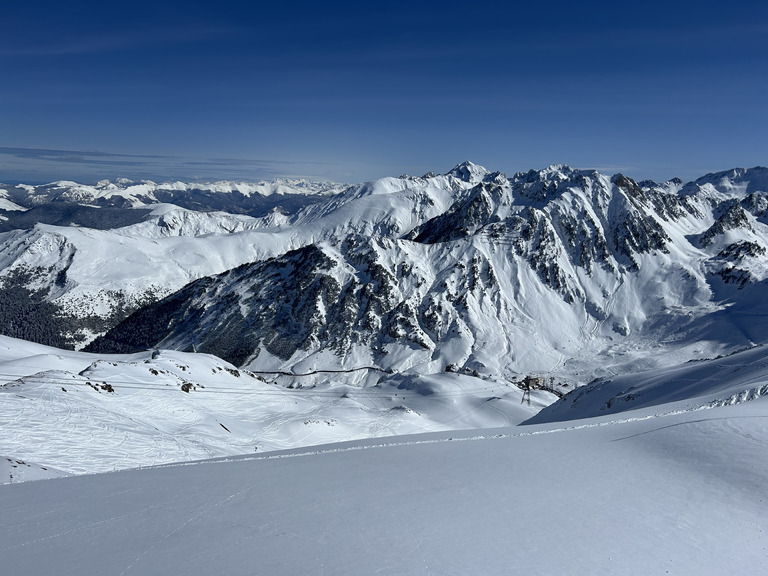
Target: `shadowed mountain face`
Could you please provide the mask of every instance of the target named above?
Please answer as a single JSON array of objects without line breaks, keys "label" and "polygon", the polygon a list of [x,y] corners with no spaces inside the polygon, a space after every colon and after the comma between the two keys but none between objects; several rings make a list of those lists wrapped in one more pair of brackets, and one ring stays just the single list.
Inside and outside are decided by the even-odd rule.
[{"label": "shadowed mountain face", "polygon": [[40,223],[61,226],[80,226],[104,230],[126,226],[143,221],[148,217],[150,210],[146,209],[129,210],[115,207],[100,208],[69,203],[51,203],[46,205],[35,206],[25,211],[8,211],[3,213],[6,219],[0,221],[0,232],[31,228]]}]

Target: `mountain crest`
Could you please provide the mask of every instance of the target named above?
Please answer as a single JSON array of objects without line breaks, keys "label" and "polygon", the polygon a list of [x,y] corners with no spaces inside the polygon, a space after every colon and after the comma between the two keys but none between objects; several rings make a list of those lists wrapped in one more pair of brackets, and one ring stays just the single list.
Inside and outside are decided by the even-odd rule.
[{"label": "mountain crest", "polygon": [[456,166],[445,175],[452,176],[471,184],[475,184],[480,182],[490,173],[487,169],[470,161],[465,161]]}]

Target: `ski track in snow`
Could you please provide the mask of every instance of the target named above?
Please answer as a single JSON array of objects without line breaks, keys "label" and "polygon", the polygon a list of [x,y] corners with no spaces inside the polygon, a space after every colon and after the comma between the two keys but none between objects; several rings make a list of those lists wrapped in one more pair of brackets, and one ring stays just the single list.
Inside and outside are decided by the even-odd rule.
[{"label": "ski track in snow", "polygon": [[[747,390],[742,393],[720,401],[711,401],[702,405],[639,416],[621,418],[532,431],[461,436],[461,430],[456,430],[457,435],[446,438],[437,438],[382,442],[374,444],[358,444],[351,446],[334,446],[315,450],[297,449],[288,453],[284,453],[227,457],[189,462],[181,462],[142,467],[142,469],[167,468],[182,466],[192,466],[205,464],[306,457],[343,452],[454,442],[474,442],[553,434],[645,421],[729,406],[758,399],[768,394],[768,385],[759,388]],[[687,424],[711,419],[704,419],[682,423]],[[656,431],[643,432],[647,434]],[[768,419],[768,415],[762,417]]]},{"label": "ski track in snow", "polygon": [[[57,369],[39,371],[6,383],[0,390],[5,400],[0,405],[1,453],[74,474],[112,471],[127,468],[247,453],[255,447],[261,451],[285,450],[340,441],[445,430],[505,426],[522,421],[535,413],[535,407],[519,406],[520,391],[507,383],[451,374],[433,375],[413,389],[396,387],[401,378],[380,387],[360,387],[331,383],[287,390],[242,374],[236,379],[221,368],[219,358],[168,352],[169,358],[159,364],[147,358],[92,362],[92,357],[85,356],[79,365],[69,365],[70,372]],[[195,390],[185,394],[179,388],[179,382],[193,382],[199,373],[208,374]],[[168,372],[169,366],[192,365],[180,380]],[[440,388],[423,397],[419,387]],[[72,352],[72,358],[56,360],[70,362],[83,356]],[[155,383],[145,379],[155,372]],[[114,392],[101,388],[109,382]],[[320,375],[334,371],[316,371]]]},{"label": "ski track in snow", "polygon": [[[453,441],[514,437],[637,421],[636,412],[631,419],[612,417],[608,420],[557,427],[542,431],[517,429],[500,434],[466,435],[457,431],[475,428],[502,429],[521,421],[516,412],[535,414],[535,407],[520,406],[522,391],[508,383],[449,374],[411,379],[407,387],[357,388],[344,385],[328,388],[264,389],[266,403],[259,400],[259,391],[241,387],[240,392],[255,395],[256,403],[228,394],[239,388],[218,388],[211,382],[197,392],[181,393],[176,379],[124,390],[120,386],[136,382],[136,375],[164,369],[164,363],[154,368],[145,362],[97,363],[80,377],[53,369],[11,382],[2,391],[8,394],[1,407],[9,417],[0,423],[3,439],[0,453],[71,473],[93,473],[214,458],[240,458],[254,446],[261,451],[250,458],[285,457],[285,450],[308,450],[308,446],[380,437],[456,431]],[[691,398],[683,408],[643,417],[650,418],[740,403],[766,396],[768,388],[763,348],[758,348],[703,364],[690,363],[675,369],[664,369],[635,377],[640,382],[658,382],[660,375],[687,387],[702,370],[713,380],[723,380],[720,393],[710,391],[698,400]],[[200,369],[209,373],[219,359],[174,353],[170,358],[171,366],[192,365],[191,372],[183,372],[188,382]],[[116,395],[76,386],[86,379],[113,381]],[[596,405],[608,398],[623,400],[629,387],[610,388],[603,392]],[[310,454],[346,449],[337,445],[305,453]],[[360,446],[395,446],[403,444],[398,440]],[[631,402],[618,402],[615,407],[625,411],[632,408]],[[738,376],[738,389],[728,383],[729,373]],[[423,437],[406,443],[445,441]],[[566,400],[579,401],[585,388]],[[597,413],[598,418],[609,418],[609,413]],[[63,383],[71,392],[59,391]],[[229,374],[214,368],[213,374]],[[419,391],[423,388],[431,392],[425,396]]]},{"label": "ski track in snow", "polygon": [[185,521],[166,533],[159,539],[155,541],[138,556],[136,557],[135,561],[124,568],[120,573],[121,576],[125,576],[134,566],[140,562],[153,550],[161,546],[168,539],[182,530],[197,519],[205,516],[215,509],[221,506],[252,488],[248,486],[241,490],[215,502],[208,506],[203,507]]}]

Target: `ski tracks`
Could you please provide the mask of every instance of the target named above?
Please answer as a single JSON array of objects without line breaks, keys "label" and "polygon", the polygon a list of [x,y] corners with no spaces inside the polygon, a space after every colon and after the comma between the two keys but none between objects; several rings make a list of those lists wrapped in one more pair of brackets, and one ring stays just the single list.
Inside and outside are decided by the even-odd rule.
[{"label": "ski tracks", "polygon": [[213,510],[246,492],[251,487],[246,487],[241,490],[211,504],[211,505],[204,507],[184,521],[152,543],[130,564],[121,571],[120,576],[124,576],[146,557],[153,550],[163,544],[166,540],[179,532],[196,520],[204,516]]},{"label": "ski tracks", "polygon": [[259,460],[266,460],[286,458],[296,458],[343,452],[368,450],[394,447],[439,444],[449,442],[469,442],[486,441],[551,434],[645,421],[721,407],[723,405],[710,403],[648,415],[622,418],[540,430],[464,436],[453,436],[446,438],[434,438],[414,440],[383,442],[372,444],[361,444],[350,446],[320,448],[322,449],[294,451],[287,453],[226,457],[210,461],[202,461],[166,464],[152,467],[153,468],[162,468],[174,466],[188,466],[223,463],[236,461],[241,462]]}]

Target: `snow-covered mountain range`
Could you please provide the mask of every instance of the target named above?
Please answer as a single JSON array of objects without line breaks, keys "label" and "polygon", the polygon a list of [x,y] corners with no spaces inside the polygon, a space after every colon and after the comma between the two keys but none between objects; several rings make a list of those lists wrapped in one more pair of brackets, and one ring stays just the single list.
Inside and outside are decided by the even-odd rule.
[{"label": "snow-covered mountain range", "polygon": [[[352,187],[309,186],[262,196],[262,188],[239,186],[255,197],[310,198],[300,207],[277,208],[259,217],[221,212],[201,212],[164,204],[151,205],[141,222],[110,230],[41,225],[0,235],[0,260],[4,285],[35,296],[27,299],[48,312],[53,327],[40,342],[112,352],[160,347],[211,352],[235,364],[256,369],[298,370],[373,365],[386,370],[444,371],[449,365],[494,376],[510,376],[527,373],[560,374],[579,383],[619,370],[718,354],[765,340],[764,322],[744,322],[744,315],[762,314],[768,267],[768,169],[758,168],[711,174],[686,184],[678,180],[659,184],[558,165],[509,177],[466,162],[442,176],[388,178]],[[148,183],[81,187],[57,183],[62,190],[108,191],[113,199],[131,197],[145,209],[160,188],[147,192]],[[209,186],[212,195],[234,194],[235,184]],[[150,303],[123,324],[123,318]],[[69,191],[65,198],[86,198]]]},{"label": "snow-covered mountain range", "polygon": [[273,181],[247,182],[224,181],[209,183],[187,183],[178,181],[161,183],[145,180],[137,182],[122,177],[113,181],[103,180],[94,185],[86,185],[71,181],[60,181],[38,186],[21,184],[12,186],[4,185],[0,195],[4,204],[0,204],[4,210],[22,210],[51,203],[70,203],[85,206],[125,208],[142,208],[160,203],[173,203],[179,205],[191,205],[204,210],[216,210],[228,207],[233,212],[263,209],[259,203],[272,196],[284,204],[290,204],[294,201],[302,202],[302,197],[330,195],[343,191],[347,186],[329,182],[319,182],[295,179],[278,179]]},{"label": "snow-covered mountain range", "polygon": [[[323,395],[354,400],[365,417],[334,436],[313,432],[297,442],[249,428],[235,441],[201,443],[196,457],[228,453],[247,447],[277,448],[408,430],[440,430],[470,423],[460,414],[475,413],[474,426],[524,421],[533,413],[519,410],[524,377],[552,389],[535,400],[539,407],[590,381],[714,357],[768,342],[768,168],[735,169],[684,183],[680,180],[658,183],[559,165],[509,176],[466,162],[445,174],[383,179],[358,185],[297,182],[204,185],[104,182],[90,187],[64,181],[45,186],[2,186],[6,216],[52,206],[58,214],[83,209],[107,215],[100,227],[44,223],[0,233],[0,325],[7,336],[90,352],[62,377],[93,383],[86,369],[108,354],[134,354],[116,361],[120,368],[100,379],[115,387],[143,362],[156,371],[164,370],[147,350],[210,354],[217,359],[195,372],[218,374],[220,366],[260,376],[251,385],[292,396],[294,390],[316,390],[314,405],[293,413],[291,421],[332,421],[336,416],[321,406]],[[38,374],[60,369],[44,363],[25,373],[9,372],[22,386],[56,381]],[[466,390],[466,399],[447,411],[433,409],[458,389]],[[185,379],[195,391],[215,385],[207,377]],[[50,391],[71,414],[71,392]],[[133,223],[110,228],[113,214]],[[188,448],[168,451],[183,459]],[[381,428],[381,417],[397,423]],[[49,352],[20,357],[51,357]],[[363,391],[364,402],[349,391]]]}]

